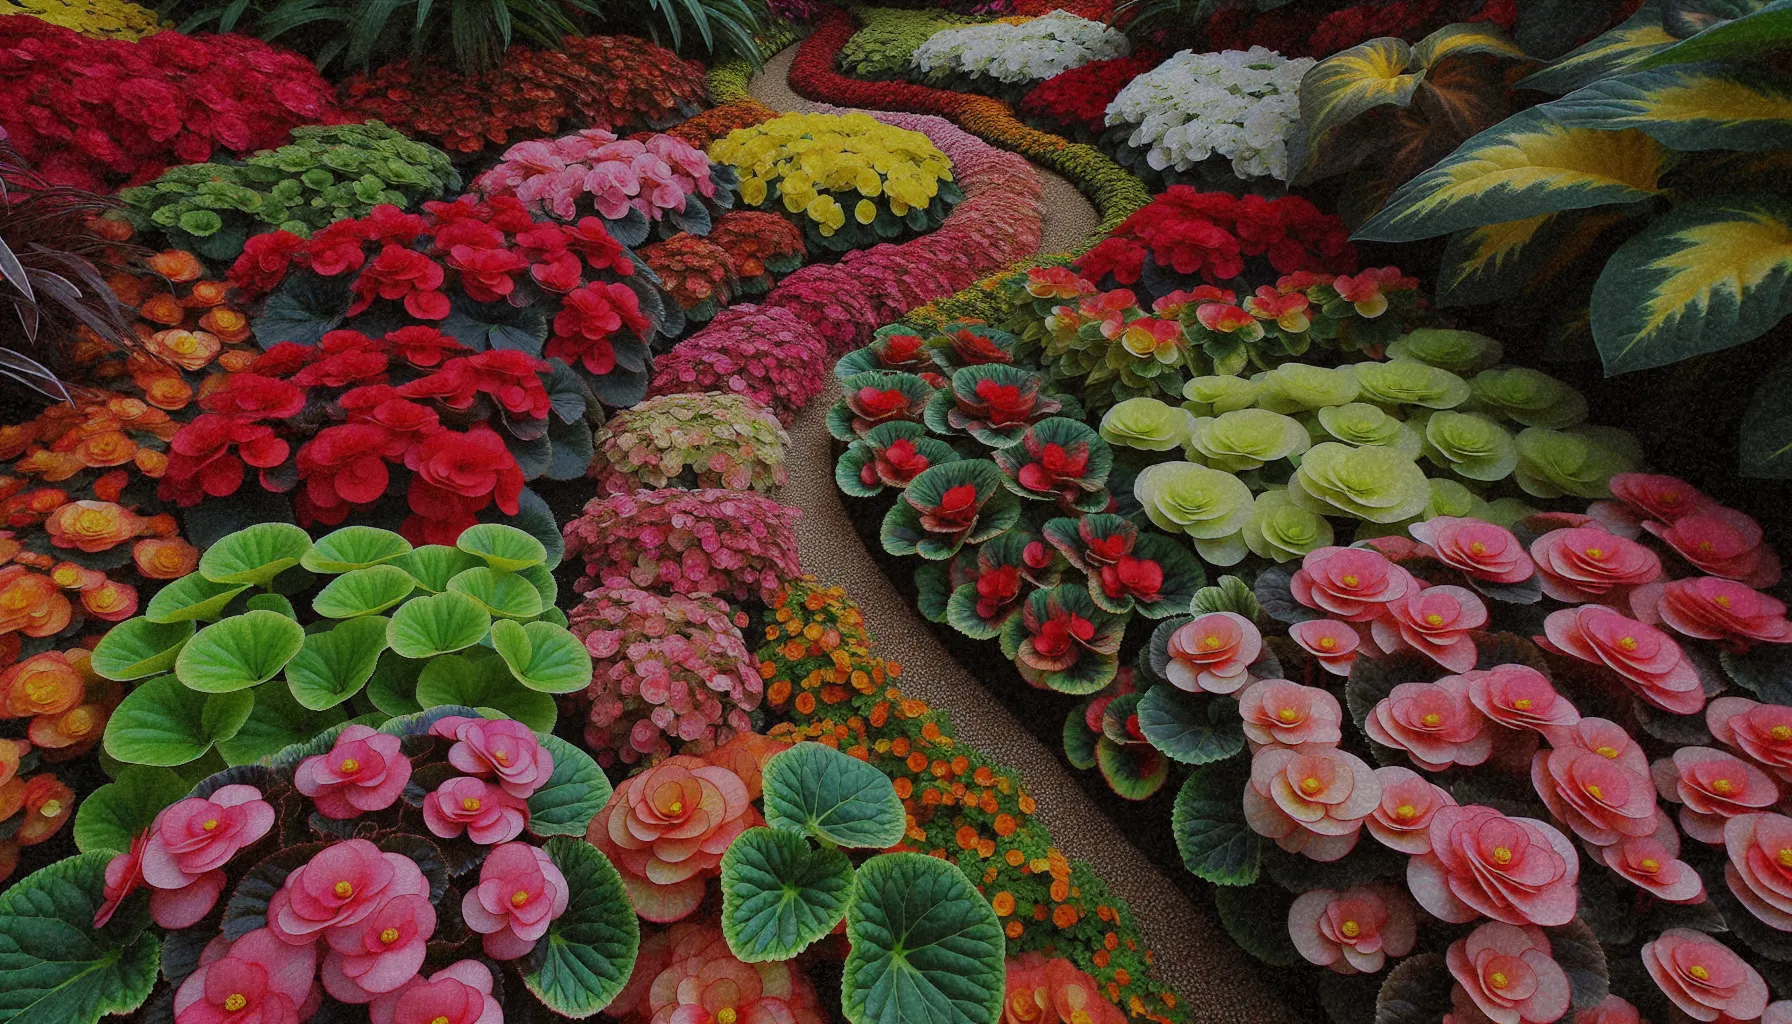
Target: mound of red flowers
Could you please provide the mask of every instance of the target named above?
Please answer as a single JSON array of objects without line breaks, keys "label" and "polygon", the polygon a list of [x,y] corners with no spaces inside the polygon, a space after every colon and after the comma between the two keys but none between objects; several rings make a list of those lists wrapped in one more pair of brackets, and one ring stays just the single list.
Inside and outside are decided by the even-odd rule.
[{"label": "mound of red flowers", "polygon": [[1161,53],[1145,50],[1121,58],[1092,61],[1040,82],[1021,99],[1017,109],[1022,116],[1041,122],[1053,130],[1063,132],[1081,141],[1091,141],[1105,130],[1105,110],[1121,89],[1136,77],[1156,67],[1164,59]]}]

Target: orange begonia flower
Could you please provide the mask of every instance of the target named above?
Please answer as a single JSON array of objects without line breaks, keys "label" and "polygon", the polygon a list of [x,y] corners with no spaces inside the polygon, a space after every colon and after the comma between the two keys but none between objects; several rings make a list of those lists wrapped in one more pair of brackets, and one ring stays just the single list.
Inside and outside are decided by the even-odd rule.
[{"label": "orange begonia flower", "polygon": [[158,332],[150,337],[145,347],[148,351],[186,370],[195,371],[209,365],[222,348],[222,343],[217,337],[207,332],[175,329]]},{"label": "orange begonia flower", "polygon": [[10,461],[18,457],[37,436],[37,424],[33,422],[0,426],[0,461]]},{"label": "orange begonia flower", "polygon": [[141,532],[145,520],[122,506],[109,502],[85,500],[71,502],[58,509],[45,520],[44,526],[55,546],[78,549],[90,553],[104,551],[135,537]]},{"label": "orange begonia flower", "polygon": [[84,698],[86,687],[82,674],[73,667],[62,652],[50,651],[33,656],[0,673],[0,712],[8,717],[19,718],[61,714],[80,704]]},{"label": "orange begonia flower", "polygon": [[81,439],[74,449],[73,455],[85,466],[91,468],[101,468],[121,465],[132,460],[138,445],[121,431],[110,430]]},{"label": "orange begonia flower", "polygon": [[104,704],[89,702],[77,706],[59,715],[45,715],[33,719],[27,732],[31,742],[38,747],[53,750],[63,750],[85,744],[89,745],[101,737],[110,712]]},{"label": "orange begonia flower", "polygon": [[148,298],[138,308],[139,317],[150,322],[170,327],[178,326],[186,320],[187,312],[171,293],[161,293]]},{"label": "orange begonia flower", "polygon": [[168,458],[166,453],[152,449],[144,448],[139,448],[134,457],[137,467],[147,476],[153,479],[159,478],[165,473],[168,463]]},{"label": "orange begonia flower", "polygon": [[200,328],[212,334],[224,343],[233,344],[247,340],[251,333],[248,318],[240,311],[225,307],[210,309],[199,321]]},{"label": "orange begonia flower", "polygon": [[159,408],[174,411],[184,409],[191,403],[194,392],[191,385],[174,373],[161,373],[140,377],[135,381],[144,393],[146,401]]},{"label": "orange begonia flower", "polygon": [[30,750],[30,743],[18,740],[0,740],[0,786],[8,785],[16,776],[22,756]]},{"label": "orange begonia flower", "polygon": [[139,572],[146,578],[165,580],[179,578],[193,571],[201,554],[196,547],[181,538],[151,538],[140,540],[133,546],[132,557]]},{"label": "orange begonia flower", "polygon": [[[124,470],[116,469],[103,474],[95,480],[92,486],[96,497],[101,500],[116,502],[131,481],[131,474]],[[133,444],[133,458],[135,453],[135,448]]]},{"label": "orange begonia flower", "polygon": [[16,841],[23,846],[35,845],[48,839],[56,833],[74,812],[76,800],[73,791],[52,774],[45,773],[34,776],[26,782],[23,803],[25,818],[15,836]]},{"label": "orange begonia flower", "polygon": [[14,465],[15,471],[42,479],[47,482],[59,482],[68,479],[86,468],[80,458],[70,453],[58,452],[40,448],[19,459]]},{"label": "orange begonia flower", "polygon": [[[231,373],[246,371],[254,362],[257,357],[255,353],[245,350],[233,350],[223,351],[218,360],[218,366]],[[228,341],[224,334],[214,328],[213,332]],[[225,378],[219,377],[220,382]]]},{"label": "orange begonia flower", "polygon": [[0,632],[20,632],[30,637],[39,638],[59,633],[72,620],[73,606],[49,577],[30,572],[24,566],[15,564],[0,570]]},{"label": "orange begonia flower", "polygon": [[188,295],[181,300],[183,305],[189,308],[208,308],[217,306],[224,302],[228,294],[229,284],[223,281],[199,281],[194,283]]},{"label": "orange begonia flower", "polygon": [[81,603],[89,614],[104,621],[117,622],[132,616],[138,608],[139,598],[135,587],[115,581],[108,580],[99,586],[81,591]]},{"label": "orange begonia flower", "polygon": [[63,561],[52,567],[49,573],[51,579],[64,590],[83,591],[99,586],[107,580],[103,572],[86,568],[70,561]]},{"label": "orange begonia flower", "polygon": [[20,811],[24,804],[26,780],[15,776],[4,784],[0,784],[0,822],[4,822]]},{"label": "orange begonia flower", "polygon": [[22,544],[8,533],[0,533],[0,565],[10,561],[22,551]]},{"label": "orange begonia flower", "polygon": [[147,262],[150,269],[175,283],[184,283],[198,279],[204,272],[204,267],[195,255],[186,251],[170,249],[151,257]]}]

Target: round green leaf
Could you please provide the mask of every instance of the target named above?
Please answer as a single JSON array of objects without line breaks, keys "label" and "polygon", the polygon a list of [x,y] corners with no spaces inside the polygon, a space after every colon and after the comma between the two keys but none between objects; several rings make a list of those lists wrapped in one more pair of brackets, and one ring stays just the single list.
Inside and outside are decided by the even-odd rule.
[{"label": "round green leaf", "polygon": [[584,837],[590,822],[609,801],[613,787],[591,756],[573,745],[550,734],[543,734],[538,740],[553,758],[554,766],[549,780],[528,799],[529,815],[528,828],[532,834],[544,837],[558,835]]},{"label": "round green leaf", "polygon": [[209,693],[229,692],[255,686],[274,677],[301,648],[305,639],[304,629],[295,621],[274,611],[254,610],[210,625],[199,631],[181,650],[175,662],[175,672],[181,683],[193,689]]},{"label": "round green leaf", "polygon": [[486,566],[477,566],[457,574],[448,582],[448,591],[466,596],[474,600],[492,616],[513,619],[528,619],[540,614],[542,607],[540,591],[530,582],[514,572],[496,570]]},{"label": "round green leaf", "polygon": [[853,892],[854,874],[850,861],[839,850],[813,848],[803,836],[757,826],[742,833],[730,845],[722,860],[722,927],[730,948],[739,959],[749,962],[790,959],[831,931],[844,915]]},{"label": "round green leaf", "polygon": [[1172,813],[1172,831],[1185,866],[1194,874],[1217,885],[1248,885],[1258,877],[1262,851],[1262,841],[1245,820],[1237,795],[1242,781],[1231,779],[1213,767],[1194,770],[1176,797]]},{"label": "round green leaf", "polygon": [[530,583],[540,595],[543,610],[552,609],[557,599],[558,585],[551,571],[544,566],[534,566],[518,571],[517,575]]},{"label": "round green leaf", "polygon": [[154,623],[169,623],[216,619],[236,596],[249,589],[249,584],[226,584],[213,582],[196,572],[170,582],[153,596],[146,607],[143,617]]},{"label": "round green leaf", "polygon": [[546,548],[539,540],[520,529],[500,524],[481,523],[467,528],[458,539],[456,546],[462,551],[478,557],[490,568],[513,572],[545,563],[547,558]]},{"label": "round green leaf", "polygon": [[411,552],[413,546],[401,536],[391,531],[363,525],[354,525],[338,529],[318,540],[302,558],[301,563],[306,569],[319,573],[342,573],[389,562]]},{"label": "round green leaf", "polygon": [[92,652],[91,667],[102,677],[117,681],[129,681],[163,673],[173,666],[183,647],[194,635],[195,627],[191,621],[159,624],[140,617],[128,620],[113,627],[100,641]]},{"label": "round green leaf", "polygon": [[558,713],[553,696],[528,689],[514,679],[501,659],[486,652],[471,655],[437,657],[426,665],[417,680],[415,701],[424,709],[441,705],[460,705],[493,711],[526,724],[538,732],[551,732]]},{"label": "round green leaf", "polygon": [[842,1007],[851,1024],[992,1024],[1000,1019],[1005,983],[1005,945],[999,921],[990,905],[955,865],[917,852],[878,855],[858,869],[858,892],[847,914],[847,935],[851,946],[842,981]]},{"label": "round green leaf", "polygon": [[765,766],[763,779],[765,818],[772,827],[799,833],[807,833],[840,846],[883,849],[902,841],[906,825],[905,812],[889,778],[871,765],[822,744],[805,741],[775,755]]},{"label": "round green leaf", "polygon": [[519,681],[530,689],[550,693],[569,693],[581,691],[591,684],[593,672],[592,660],[583,644],[565,628],[545,622],[519,623],[505,619],[494,622],[492,629],[493,646]]},{"label": "round green leaf", "polygon": [[234,736],[249,716],[253,706],[253,693],[205,694],[182,685],[174,676],[164,676],[142,683],[127,696],[108,721],[103,740],[106,752],[122,762],[169,767],[194,761],[204,755],[216,741]]},{"label": "round green leaf", "polygon": [[490,629],[491,619],[475,601],[461,594],[445,593],[411,600],[399,607],[392,617],[388,629],[388,644],[402,657],[422,659],[463,649],[479,642]]},{"label": "round green leaf", "polygon": [[135,836],[147,828],[162,809],[185,797],[191,788],[180,776],[167,768],[138,765],[123,766],[115,781],[102,785],[80,803],[73,827],[73,836],[77,849],[84,853],[122,853],[128,851]]},{"label": "round green leaf", "polygon": [[304,707],[317,712],[334,707],[358,693],[371,676],[385,648],[388,620],[381,616],[367,616],[342,621],[330,630],[305,635],[302,647],[286,666],[286,675],[291,694]]},{"label": "round green leaf", "polygon": [[111,854],[94,852],[59,861],[28,876],[0,895],[0,996],[0,1022],[7,1024],[92,1024],[107,1015],[132,1012],[147,999],[156,982],[160,959],[160,943],[150,928],[146,901],[139,897],[122,904],[104,928],[93,929],[93,916],[104,901],[105,870]]},{"label": "round green leaf", "polygon": [[312,546],[309,536],[302,528],[289,523],[265,522],[254,525],[224,537],[205,551],[198,566],[201,576],[218,583],[264,586],[285,570],[297,565]]},{"label": "round green leaf", "polygon": [[366,688],[368,699],[381,711],[394,717],[414,714],[423,710],[416,700],[415,693],[417,681],[426,662],[403,658],[388,651],[381,658]]},{"label": "round green leaf", "polygon": [[400,603],[416,589],[417,583],[406,571],[393,565],[382,564],[348,571],[331,581],[313,600],[313,609],[319,614],[330,618],[343,619],[383,612]]},{"label": "round green leaf", "polygon": [[248,718],[231,738],[217,742],[216,749],[229,766],[251,764],[293,745],[307,741],[348,720],[344,708],[336,707],[321,711],[314,711],[300,704],[287,687],[265,686],[254,691],[254,706]]},{"label": "round green leaf", "polygon": [[426,545],[394,559],[389,563],[403,569],[413,577],[419,587],[432,593],[441,593],[447,590],[449,580],[462,571],[480,564],[479,559],[456,548],[440,545]]},{"label": "round green leaf", "polygon": [[1230,757],[1243,749],[1244,741],[1234,701],[1207,701],[1169,685],[1157,685],[1148,690],[1136,708],[1139,728],[1151,745],[1177,761],[1190,764],[1204,764]]},{"label": "round green leaf", "polygon": [[601,1010],[620,992],[632,972],[639,946],[639,928],[617,870],[596,848],[580,839],[556,836],[544,845],[545,852],[567,880],[570,898],[566,912],[553,922],[544,940],[537,943],[524,965],[524,983],[554,1013],[572,1017],[589,1017]]}]

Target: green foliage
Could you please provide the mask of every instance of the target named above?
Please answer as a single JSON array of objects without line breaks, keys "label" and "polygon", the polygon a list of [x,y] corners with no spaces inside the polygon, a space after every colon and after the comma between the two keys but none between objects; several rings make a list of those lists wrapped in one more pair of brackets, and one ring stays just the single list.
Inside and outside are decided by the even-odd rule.
[{"label": "green foliage", "polygon": [[868,8],[859,12],[862,27],[841,47],[839,62],[843,72],[855,78],[874,80],[894,80],[906,77],[913,51],[934,34],[942,30],[963,25],[982,23],[988,19],[941,10],[913,10],[889,8]]},{"label": "green foliage", "polygon": [[748,962],[789,959],[832,931],[844,915],[853,894],[855,878],[851,862],[839,850],[814,848],[799,834],[764,827],[748,829],[729,846],[722,863],[722,926],[728,943],[737,956]]},{"label": "green foliage", "polygon": [[551,839],[543,846],[555,866],[565,876],[571,896],[566,912],[554,921],[544,938],[523,963],[523,980],[528,989],[553,1012],[570,1017],[590,1017],[609,1003],[620,992],[630,976],[640,944],[639,927],[627,899],[619,872],[597,849],[581,839],[562,836]]},{"label": "green foliage", "polygon": [[764,768],[765,817],[772,827],[808,834],[824,842],[843,846],[881,849],[900,843],[905,829],[905,813],[888,777],[874,767],[833,748],[817,743],[800,743],[774,756]]},{"label": "green foliage", "polygon": [[122,905],[103,928],[93,928],[94,915],[104,900],[105,868],[112,854],[92,851],[53,864],[27,877],[0,896],[0,987],[0,1022],[7,1024],[93,1024],[106,1015],[133,1011],[145,1001],[156,981],[161,944],[150,930],[147,901],[140,896]]},{"label": "green foliage", "polygon": [[845,964],[842,1000],[846,1018],[854,1024],[989,1024],[1000,1019],[1005,978],[1004,961],[1005,944],[999,922],[990,905],[953,864],[918,853],[884,854],[864,865],[858,873],[859,892],[847,914],[847,935],[852,947]]},{"label": "green foliage", "polygon": [[135,836],[148,827],[161,809],[186,796],[191,786],[176,773],[165,768],[129,765],[119,772],[115,780],[98,788],[81,802],[74,825],[74,838],[77,848],[84,853],[122,853],[128,851]]}]

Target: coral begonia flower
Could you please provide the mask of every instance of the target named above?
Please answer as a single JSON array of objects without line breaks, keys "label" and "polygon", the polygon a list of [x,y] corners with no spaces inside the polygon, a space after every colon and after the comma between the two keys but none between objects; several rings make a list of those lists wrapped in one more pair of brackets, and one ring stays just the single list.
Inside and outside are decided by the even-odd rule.
[{"label": "coral begonia flower", "polygon": [[1473,766],[1485,762],[1492,752],[1493,738],[1486,719],[1469,699],[1470,680],[1462,676],[1445,676],[1432,683],[1401,683],[1374,706],[1363,726],[1373,741],[1408,753],[1415,763],[1428,771],[1440,771],[1454,764]]},{"label": "coral begonia flower", "polygon": [[1355,846],[1364,820],[1373,812],[1380,799],[1380,783],[1368,765],[1355,756],[1335,748],[1309,747],[1298,751],[1281,747],[1262,747],[1253,755],[1251,783],[1244,791],[1244,813],[1253,831],[1272,839],[1285,850],[1319,861],[1334,861],[1346,855]]},{"label": "coral begonia flower", "polygon": [[1609,846],[1626,837],[1643,837],[1654,833],[1656,826],[1655,789],[1651,779],[1596,753],[1572,746],[1537,752],[1532,761],[1532,784],[1554,817],[1566,823],[1581,839],[1597,847]]},{"label": "coral begonia flower", "polygon": [[1293,747],[1306,743],[1337,744],[1341,738],[1342,711],[1337,699],[1328,690],[1300,685],[1284,679],[1266,679],[1253,683],[1239,695],[1239,709],[1246,738],[1257,744],[1276,744]]},{"label": "coral begonia flower", "polygon": [[1467,633],[1486,625],[1488,618],[1486,606],[1476,594],[1464,588],[1446,585],[1411,591],[1388,605],[1388,615],[1373,621],[1370,628],[1377,644],[1389,653],[1404,647],[1411,647],[1454,673],[1463,673],[1472,670],[1478,657],[1475,642]]},{"label": "coral begonia flower", "polygon": [[1584,605],[1551,613],[1544,622],[1546,636],[1538,639],[1547,648],[1612,670],[1647,703],[1676,714],[1693,714],[1704,707],[1705,697],[1700,677],[1677,643],[1660,630],[1621,615],[1602,605]]},{"label": "coral begonia flower", "polygon": [[1483,915],[1510,924],[1556,927],[1574,919],[1579,862],[1573,843],[1551,826],[1530,818],[1508,817],[1491,808],[1473,805],[1441,808],[1433,816],[1429,832],[1431,852],[1408,861],[1407,885],[1421,906],[1444,921],[1463,924]]},{"label": "coral begonia flower", "polygon": [[1621,595],[1629,588],[1652,582],[1661,575],[1661,562],[1656,554],[1637,542],[1615,535],[1600,527],[1589,526],[1551,531],[1534,541],[1529,551],[1538,569],[1543,591],[1548,596],[1564,603],[1577,604],[1600,601]]},{"label": "coral begonia flower", "polygon": [[1609,482],[1609,487],[1614,497],[1647,516],[1663,522],[1672,523],[1689,514],[1706,511],[1717,506],[1716,502],[1685,481],[1671,476],[1640,473],[1621,473],[1613,476]]},{"label": "coral begonia flower", "polygon": [[1599,851],[1608,868],[1660,899],[1674,903],[1699,903],[1705,900],[1704,883],[1697,871],[1676,856],[1676,852],[1653,838],[1626,838]]},{"label": "coral begonia flower", "polygon": [[1516,584],[1530,578],[1535,572],[1535,567],[1523,546],[1509,529],[1475,519],[1441,516],[1409,525],[1408,533],[1428,547],[1437,559],[1473,578],[1500,584]]},{"label": "coral begonia flower", "polygon": [[1262,635],[1249,619],[1232,612],[1211,612],[1199,616],[1175,630],[1168,640],[1169,663],[1165,675],[1172,684],[1183,690],[1224,694],[1236,693],[1250,681],[1249,666],[1258,659],[1262,650]]},{"label": "coral begonia flower", "polygon": [[553,920],[565,912],[571,897],[566,880],[543,849],[515,842],[496,847],[486,858],[481,867],[479,884],[467,892],[460,907],[467,927],[483,936],[482,947],[488,956],[500,960],[513,960],[527,955],[547,931]]},{"label": "coral begonia flower", "polygon": [[312,998],[318,953],[314,945],[296,946],[281,942],[264,927],[246,933],[226,946],[221,956],[203,957],[200,965],[184,979],[173,997],[173,1011],[176,1024],[298,1024],[301,1010]]},{"label": "coral begonia flower", "polygon": [[1429,824],[1439,808],[1456,805],[1456,801],[1449,793],[1411,770],[1397,766],[1385,766],[1374,771],[1381,786],[1381,795],[1377,806],[1365,823],[1372,836],[1390,849],[1416,856],[1430,852]]},{"label": "coral begonia flower", "polygon": [[370,1024],[503,1024],[502,1008],[492,993],[494,983],[489,967],[477,960],[460,960],[424,979],[420,974],[397,990],[380,996],[369,1005]]},{"label": "coral begonia flower", "polygon": [[12,718],[25,718],[60,714],[80,705],[86,692],[86,682],[82,674],[63,652],[48,651],[25,659],[0,672],[0,715]]},{"label": "coral begonia flower", "polygon": [[1728,862],[1724,869],[1729,889],[1750,913],[1769,926],[1780,931],[1792,931],[1792,819],[1777,813],[1756,813],[1733,816],[1725,823],[1724,840]]},{"label": "coral begonia flower", "polygon": [[350,839],[325,848],[287,876],[281,888],[270,900],[267,915],[268,926],[280,939],[293,944],[308,944],[332,930],[350,928],[369,917],[385,900],[406,895],[428,895],[429,883],[413,860],[400,854],[381,851],[366,839]]},{"label": "coral begonia flower", "polygon": [[157,815],[144,848],[141,865],[144,881],[155,890],[150,906],[157,923],[167,929],[188,927],[209,913],[225,883],[223,868],[241,849],[262,839],[273,827],[276,812],[253,785],[229,785],[220,788],[206,798],[188,798],[171,805]]},{"label": "coral begonia flower", "polygon": [[1374,883],[1340,892],[1328,889],[1313,889],[1299,895],[1288,912],[1288,930],[1295,947],[1307,961],[1341,974],[1372,973],[1380,971],[1390,956],[1398,958],[1411,952],[1416,942],[1416,918],[1410,898],[1390,885]]},{"label": "coral begonia flower", "polygon": [[1365,622],[1380,617],[1391,602],[1418,588],[1411,575],[1378,552],[1359,548],[1325,547],[1307,553],[1291,582],[1292,595],[1302,604],[1348,621]]},{"label": "coral begonia flower", "polygon": [[1484,923],[1466,937],[1451,944],[1446,951],[1446,963],[1451,974],[1477,1007],[1497,1024],[1546,1024],[1559,1020],[1570,1009],[1571,989],[1565,970],[1550,956],[1551,944],[1541,928],[1498,922]]},{"label": "coral begonia flower", "polygon": [[1683,805],[1678,816],[1682,828],[1692,839],[1709,844],[1722,844],[1726,820],[1737,815],[1769,808],[1779,801],[1779,788],[1770,776],[1735,756],[1709,747],[1689,746],[1676,750],[1671,757],[1657,760],[1652,766],[1653,779],[1662,799]]},{"label": "coral begonia flower", "polygon": [[88,554],[105,551],[139,535],[145,523],[144,519],[118,504],[104,501],[80,500],[63,505],[44,521],[43,525],[54,546],[62,548],[76,548]]},{"label": "coral begonia flower", "polygon": [[1643,586],[1631,594],[1631,607],[1638,619],[1652,625],[1660,622],[1688,637],[1721,642],[1736,652],[1746,652],[1755,642],[1792,643],[1792,622],[1787,619],[1786,604],[1736,581],[1710,576],[1703,576]]},{"label": "coral begonia flower", "polygon": [[349,725],[340,732],[331,751],[304,759],[295,770],[294,785],[303,794],[313,799],[320,814],[331,819],[349,819],[366,812],[382,810],[397,802],[411,776],[411,762],[400,752],[401,738],[361,725]]},{"label": "coral begonia flower", "polygon": [[1676,1008],[1695,1020],[1709,1022],[1724,1020],[1755,1021],[1765,1011],[1769,992],[1761,976],[1736,953],[1702,932],[1681,928],[1668,929],[1642,948],[1641,955],[1647,972]]},{"label": "coral begonia flower", "polygon": [[1556,692],[1550,681],[1537,670],[1525,665],[1503,664],[1487,670],[1465,673],[1470,680],[1469,697],[1478,710],[1492,720],[1508,728],[1528,730],[1547,735],[1555,729],[1574,725],[1580,721],[1580,714],[1573,704]]},{"label": "coral begonia flower", "polygon": [[472,842],[482,845],[495,845],[511,841],[521,834],[528,817],[527,805],[524,801],[481,779],[461,776],[447,780],[424,798],[422,810],[426,826],[432,834],[442,838],[454,838],[465,833]]},{"label": "coral begonia flower", "polygon": [[1706,724],[1718,742],[1742,754],[1782,781],[1792,783],[1792,707],[1761,703],[1742,697],[1725,696],[1715,700],[1706,708]]},{"label": "coral begonia flower", "polygon": [[586,837],[617,864],[634,909],[648,920],[664,923],[689,915],[702,900],[705,879],[718,872],[722,855],[736,836],[759,821],[743,781],[730,770],[688,755],[673,756],[618,785],[608,804],[593,820]]},{"label": "coral begonia flower", "polygon": [[554,768],[553,756],[540,743],[534,731],[522,723],[506,719],[491,720],[454,716],[441,719],[431,726],[431,734],[455,740],[448,753],[448,760],[456,768],[471,775],[489,777],[511,795],[525,800],[550,779]]},{"label": "coral begonia flower", "polygon": [[1361,641],[1360,635],[1348,624],[1328,619],[1313,619],[1294,624],[1288,628],[1290,637],[1305,650],[1316,658],[1324,670],[1335,675],[1347,676],[1356,657],[1356,651]]},{"label": "coral begonia flower", "polygon": [[382,902],[374,912],[354,925],[325,932],[328,951],[321,969],[322,983],[331,996],[345,1003],[364,1004],[411,981],[425,960],[428,941],[436,928],[436,912],[426,895],[403,895]]},{"label": "coral begonia flower", "polygon": [[1757,589],[1773,587],[1781,579],[1781,564],[1778,555],[1764,542],[1761,527],[1752,518],[1738,511],[1719,507],[1687,515],[1666,526],[1648,520],[1643,527],[1669,545],[1675,552],[1702,572],[1739,581]]}]

